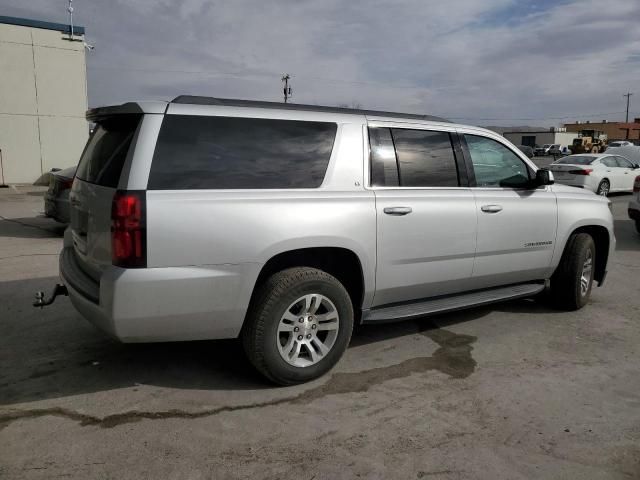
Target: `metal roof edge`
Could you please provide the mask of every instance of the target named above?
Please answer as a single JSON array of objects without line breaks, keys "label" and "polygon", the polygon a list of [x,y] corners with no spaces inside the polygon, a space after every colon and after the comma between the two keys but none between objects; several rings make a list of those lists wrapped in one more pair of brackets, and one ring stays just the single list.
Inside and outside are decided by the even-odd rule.
[{"label": "metal roof edge", "polygon": [[[52,22],[16,17],[4,16],[0,16],[0,24],[5,24],[50,30],[63,32],[64,33],[70,33],[70,25]],[[85,27],[73,25],[74,34],[83,35],[85,34]]]}]

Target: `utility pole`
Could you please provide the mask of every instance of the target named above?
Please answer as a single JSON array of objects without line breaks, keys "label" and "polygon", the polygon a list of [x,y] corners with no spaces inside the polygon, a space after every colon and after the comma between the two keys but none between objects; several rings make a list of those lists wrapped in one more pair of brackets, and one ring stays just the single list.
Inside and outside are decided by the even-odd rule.
[{"label": "utility pole", "polygon": [[2,153],[2,149],[0,149],[0,173],[1,177],[0,182],[0,188],[8,188],[8,185],[5,184],[4,174],[3,159]]},{"label": "utility pole", "polygon": [[630,96],[634,95],[632,94],[634,93],[629,92],[626,94],[622,96],[627,98],[626,107],[626,118],[625,123],[628,123],[629,121],[629,108]]},{"label": "utility pole", "polygon": [[284,92],[284,103],[287,103],[288,99],[292,94],[292,90],[290,85],[289,87],[290,74],[284,74],[281,79],[284,83],[283,94]]}]

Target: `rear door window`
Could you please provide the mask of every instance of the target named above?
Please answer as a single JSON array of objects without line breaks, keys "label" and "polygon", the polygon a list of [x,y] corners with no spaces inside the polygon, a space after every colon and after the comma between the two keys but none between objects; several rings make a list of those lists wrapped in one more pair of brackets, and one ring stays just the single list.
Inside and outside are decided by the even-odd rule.
[{"label": "rear door window", "polygon": [[459,187],[459,182],[454,151],[449,132],[410,129],[392,128],[392,133],[396,151],[399,170],[400,186],[405,187]]},{"label": "rear door window", "polygon": [[337,129],[336,123],[249,118],[206,116],[166,115],[163,121],[154,155],[148,183],[148,189],[267,189],[290,188],[318,188],[323,182],[332,151]]},{"label": "rear door window", "polygon": [[102,186],[117,188],[123,167],[134,135],[142,115],[120,114],[98,122],[88,141],[79,163],[76,175],[79,179]]},{"label": "rear door window", "polygon": [[622,157],[618,156],[615,157],[618,167],[625,168],[631,168],[634,166],[628,160]]}]

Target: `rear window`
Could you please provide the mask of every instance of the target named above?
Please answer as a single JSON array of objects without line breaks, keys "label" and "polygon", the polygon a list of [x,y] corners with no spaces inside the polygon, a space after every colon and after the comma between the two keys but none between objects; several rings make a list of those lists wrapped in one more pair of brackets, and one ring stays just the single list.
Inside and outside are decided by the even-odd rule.
[{"label": "rear window", "polygon": [[79,179],[103,186],[116,188],[118,184],[125,160],[135,132],[141,118],[141,115],[126,115],[122,114],[100,121],[96,126],[88,141],[79,163],[76,175]]},{"label": "rear window", "polygon": [[583,165],[590,165],[594,161],[596,157],[582,156],[568,156],[553,163],[557,164],[562,164]]},{"label": "rear window", "polygon": [[169,115],[164,118],[153,159],[148,185],[149,189],[262,189],[293,188],[317,188],[322,184],[330,158],[337,130],[336,123],[247,118]]}]

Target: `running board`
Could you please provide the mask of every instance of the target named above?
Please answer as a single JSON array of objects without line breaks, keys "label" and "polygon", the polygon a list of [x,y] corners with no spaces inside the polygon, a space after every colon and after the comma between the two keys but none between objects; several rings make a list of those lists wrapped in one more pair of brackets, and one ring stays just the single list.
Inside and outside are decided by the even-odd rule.
[{"label": "running board", "polygon": [[440,297],[406,304],[375,308],[363,311],[362,323],[390,322],[452,311],[509,300],[532,296],[543,291],[545,287],[545,283],[527,283],[504,287]]}]

